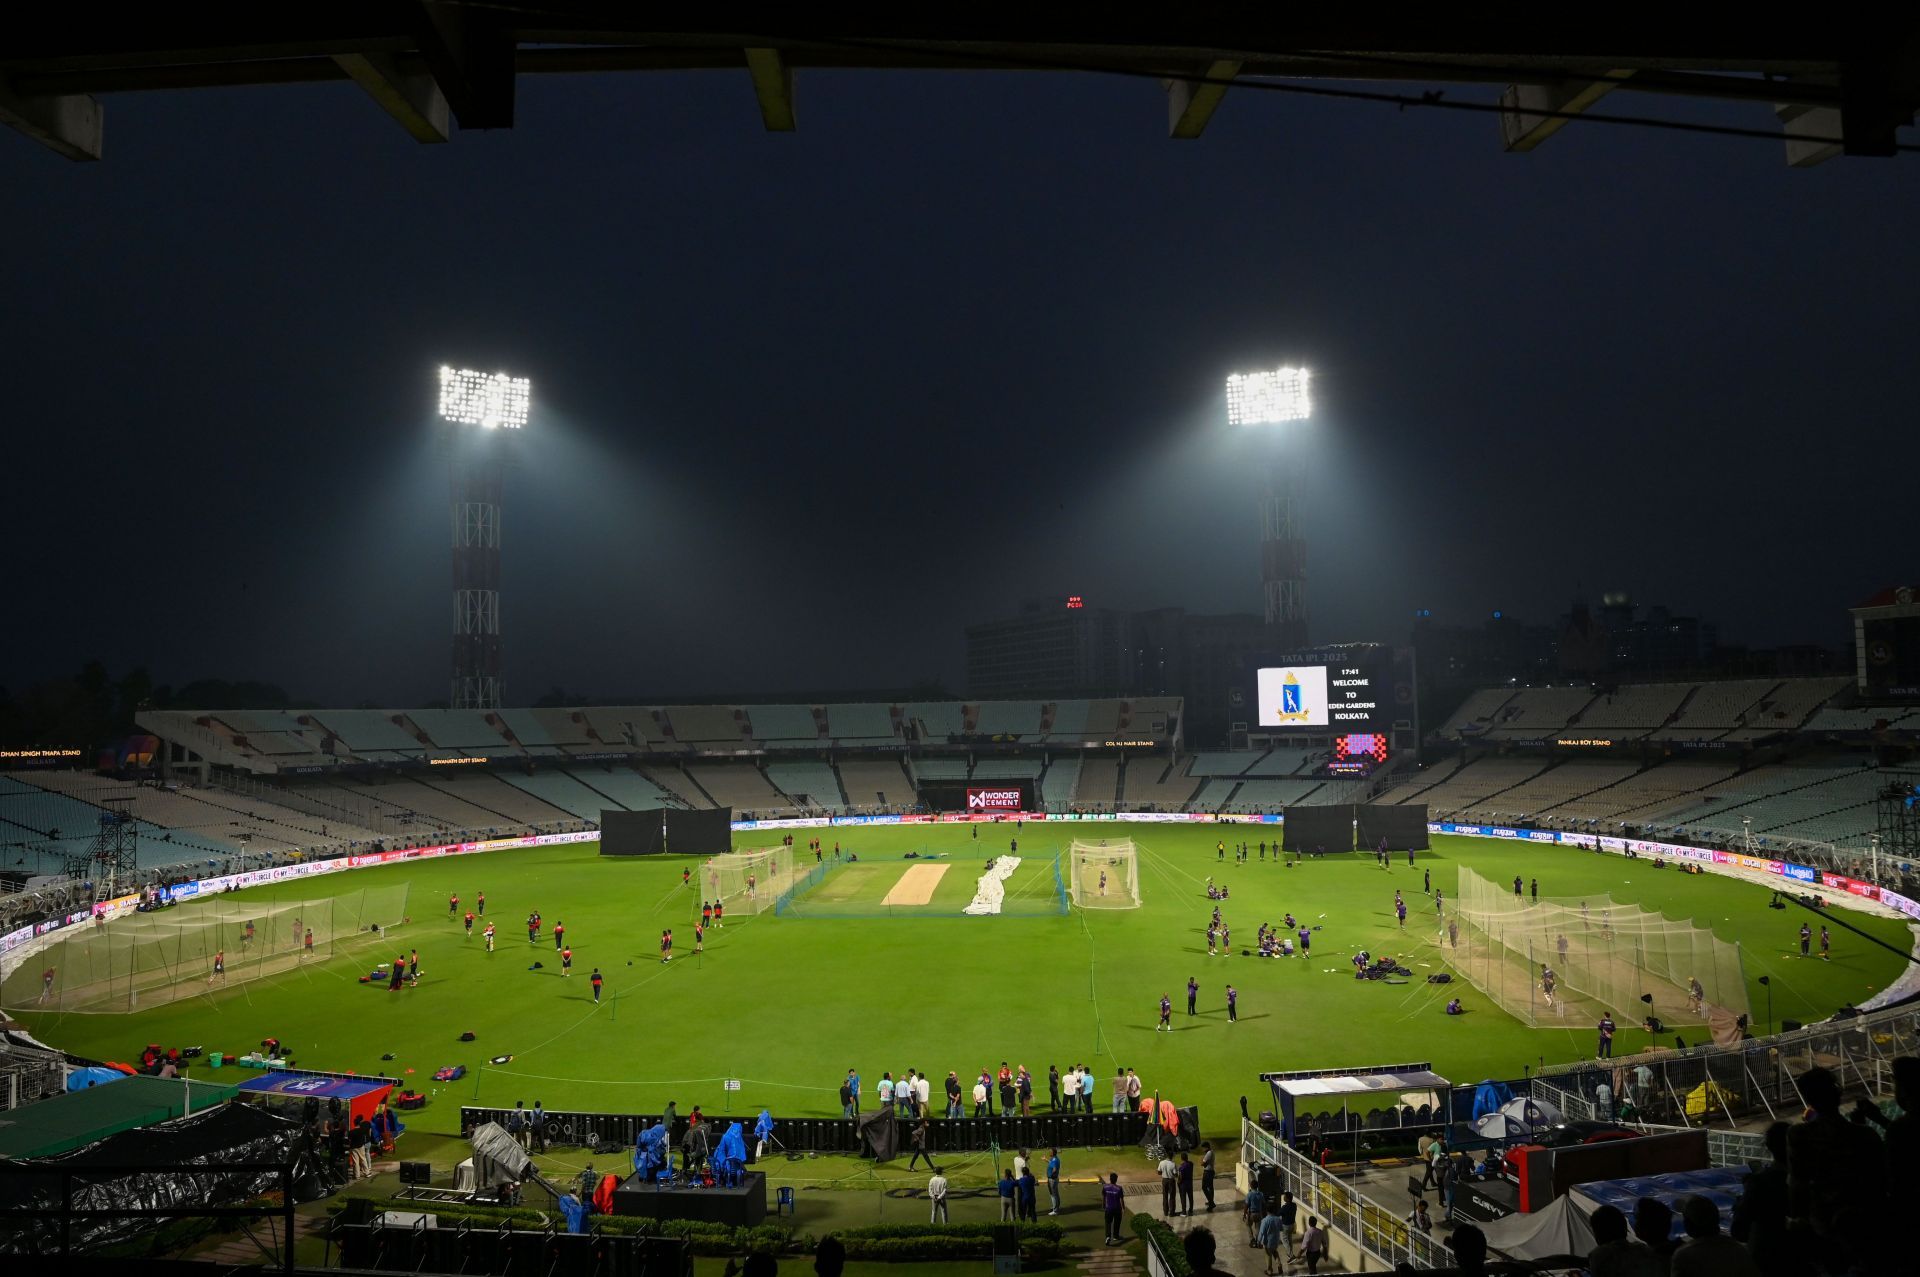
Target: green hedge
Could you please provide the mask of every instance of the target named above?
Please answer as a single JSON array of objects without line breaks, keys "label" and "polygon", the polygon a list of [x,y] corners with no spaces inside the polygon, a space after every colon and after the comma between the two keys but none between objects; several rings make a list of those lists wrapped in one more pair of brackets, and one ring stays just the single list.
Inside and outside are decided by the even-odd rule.
[{"label": "green hedge", "polygon": [[1136,1213],[1132,1218],[1132,1230],[1148,1244],[1157,1246],[1173,1277],[1193,1277],[1181,1237],[1164,1220],[1146,1213]]}]

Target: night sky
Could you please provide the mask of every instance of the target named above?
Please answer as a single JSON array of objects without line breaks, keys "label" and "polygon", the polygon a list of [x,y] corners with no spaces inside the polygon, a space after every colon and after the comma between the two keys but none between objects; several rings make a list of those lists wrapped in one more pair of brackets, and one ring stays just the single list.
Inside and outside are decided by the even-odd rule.
[{"label": "night sky", "polygon": [[[16,135],[0,134],[8,250],[0,260],[0,356],[7,392],[10,623],[0,628],[0,682],[17,688],[96,658],[178,685],[200,677],[264,679],[319,703],[410,705],[445,699],[450,621],[446,473],[430,430],[438,364],[505,368],[533,378],[535,413],[504,512],[507,700],[890,687],[933,676],[962,691],[963,626],[1071,592],[1098,606],[1257,610],[1256,440],[1224,426],[1223,377],[1232,369],[1302,360],[1317,370],[1309,599],[1315,640],[1404,640],[1415,608],[1467,623],[1496,608],[1541,622],[1606,589],[1707,616],[1736,642],[1844,641],[1847,605],[1913,573],[1910,481],[1920,322],[1920,158],[1839,161],[1797,173],[1776,143],[1574,125],[1528,157],[1501,153],[1496,119],[1232,91],[1201,142],[1167,141],[1161,91],[1139,80],[984,74],[802,74],[797,135],[765,134],[745,73],[521,79],[518,127],[423,148],[350,85],[109,97],[105,163],[74,165]],[[1765,127],[1766,111],[1613,95],[1607,106]]]}]

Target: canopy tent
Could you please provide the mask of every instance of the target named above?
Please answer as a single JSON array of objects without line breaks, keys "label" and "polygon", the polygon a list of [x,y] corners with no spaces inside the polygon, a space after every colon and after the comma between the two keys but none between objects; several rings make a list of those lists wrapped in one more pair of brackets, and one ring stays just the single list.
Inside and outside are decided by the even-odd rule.
[{"label": "canopy tent", "polygon": [[[303,1136],[298,1124],[246,1105],[222,1105],[138,1129],[128,1129],[57,1156],[20,1160],[20,1173],[0,1177],[0,1207],[8,1212],[0,1229],[0,1254],[56,1254],[62,1250],[60,1212],[68,1200],[76,1212],[66,1223],[76,1252],[125,1241],[162,1226],[165,1221],[155,1216],[113,1214],[119,1211],[195,1210],[244,1204],[283,1187],[281,1171],[227,1169],[243,1163],[290,1168],[295,1200],[308,1201],[326,1194],[301,1151]],[[62,1097],[113,1096],[148,1078]]]},{"label": "canopy tent", "polygon": [[237,1092],[236,1086],[186,1080],[124,1075],[111,1070],[117,1080],[67,1092],[7,1112],[5,1124],[0,1124],[0,1156],[16,1158],[43,1157],[66,1152],[119,1133],[151,1125],[221,1104]]},{"label": "canopy tent", "polygon": [[1342,1114],[1343,1129],[1359,1129],[1351,1117],[1353,1106],[1397,1108],[1402,1102],[1402,1092],[1429,1093],[1437,1097],[1431,1107],[1429,1121],[1444,1122],[1451,1082],[1431,1070],[1429,1062],[1358,1069],[1262,1073],[1261,1077],[1270,1083],[1284,1141],[1293,1142],[1297,1111],[1305,1105],[1331,1110],[1336,1104]]},{"label": "canopy tent", "polygon": [[274,1072],[251,1079],[241,1084],[238,1090],[247,1095],[271,1097],[278,1101],[303,1102],[310,1098],[318,1100],[341,1099],[346,1105],[350,1123],[363,1117],[373,1121],[379,1105],[387,1099],[395,1084],[392,1079],[346,1077],[322,1074]]},{"label": "canopy tent", "polygon": [[1584,1209],[1570,1196],[1560,1196],[1539,1211],[1514,1214],[1478,1225],[1486,1236],[1489,1247],[1514,1260],[1535,1261],[1559,1257],[1588,1255],[1597,1243],[1589,1222],[1591,1207]]},{"label": "canopy tent", "polygon": [[1547,1101],[1522,1097],[1511,1100],[1495,1112],[1476,1119],[1472,1125],[1475,1133],[1485,1139],[1504,1140],[1524,1139],[1561,1123],[1562,1115],[1556,1106]]}]

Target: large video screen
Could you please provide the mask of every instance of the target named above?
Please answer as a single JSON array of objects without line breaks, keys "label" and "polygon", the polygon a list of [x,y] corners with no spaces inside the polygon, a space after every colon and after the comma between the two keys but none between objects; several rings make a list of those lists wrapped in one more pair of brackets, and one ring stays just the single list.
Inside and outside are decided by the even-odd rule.
[{"label": "large video screen", "polygon": [[1392,711],[1390,651],[1373,648],[1347,659],[1262,665],[1255,672],[1256,725],[1263,729],[1317,729],[1338,734],[1382,734],[1391,731]]}]

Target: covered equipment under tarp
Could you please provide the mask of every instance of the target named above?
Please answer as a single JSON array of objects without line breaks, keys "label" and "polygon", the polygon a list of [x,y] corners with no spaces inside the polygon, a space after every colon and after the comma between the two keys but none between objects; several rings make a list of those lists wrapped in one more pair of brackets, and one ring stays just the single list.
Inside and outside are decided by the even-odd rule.
[{"label": "covered equipment under tarp", "polygon": [[21,1172],[0,1176],[0,1220],[0,1254],[54,1254],[62,1249],[61,1214],[70,1178],[73,1216],[69,1224],[73,1249],[79,1252],[129,1240],[162,1226],[165,1219],[90,1213],[113,1211],[191,1210],[241,1205],[284,1187],[280,1171],[225,1169],[240,1164],[270,1164],[292,1168],[294,1197],[304,1202],[326,1195],[306,1151],[306,1135],[297,1123],[245,1105],[224,1105],[135,1130],[127,1130],[61,1155],[18,1161]]},{"label": "covered equipment under tarp", "polygon": [[348,1077],[290,1072],[271,1072],[242,1083],[239,1089],[245,1094],[268,1097],[270,1108],[288,1100],[302,1103],[309,1098],[320,1100],[339,1099],[345,1104],[349,1121],[356,1122],[363,1117],[372,1121],[380,1104],[387,1100],[395,1084],[392,1079],[373,1077]]},{"label": "covered equipment under tarp", "polygon": [[897,1122],[891,1112],[881,1110],[862,1115],[857,1120],[861,1144],[867,1151],[868,1155],[879,1161],[889,1161],[898,1155],[898,1135]]},{"label": "covered equipment under tarp", "polygon": [[183,1079],[163,1079],[141,1075],[129,1076],[114,1072],[115,1081],[71,1091],[8,1111],[0,1128],[0,1156],[20,1158],[49,1156],[75,1149],[121,1132],[146,1127],[219,1105],[234,1095],[237,1087]]},{"label": "covered equipment under tarp", "polygon": [[1739,1100],[1737,1095],[1710,1079],[1701,1083],[1688,1092],[1684,1102],[1684,1110],[1687,1117],[1697,1119],[1719,1112],[1725,1112]]},{"label": "covered equipment under tarp", "polygon": [[540,1176],[531,1158],[514,1137],[498,1124],[489,1122],[474,1129],[470,1136],[475,1192],[483,1194],[504,1184],[536,1183],[557,1200],[563,1196],[563,1191]]},{"label": "covered equipment under tarp", "polygon": [[[1283,1139],[1290,1142],[1296,1137],[1297,1110],[1332,1112],[1336,1108],[1342,1113],[1342,1129],[1355,1129],[1347,1117],[1353,1109],[1398,1109],[1402,1092],[1431,1093],[1436,1097],[1424,1121],[1443,1122],[1452,1083],[1431,1070],[1429,1062],[1361,1069],[1262,1073],[1262,1078],[1270,1083]],[[1403,1118],[1394,1125],[1415,1124]]]},{"label": "covered equipment under tarp", "polygon": [[747,1158],[742,1126],[739,1121],[731,1122],[710,1158],[710,1166],[716,1182],[723,1186],[736,1186],[742,1182]]},{"label": "covered equipment under tarp", "polygon": [[1491,1248],[1514,1260],[1535,1261],[1552,1258],[1587,1256],[1597,1243],[1588,1219],[1590,1208],[1583,1209],[1572,1197],[1562,1195],[1534,1213],[1516,1213],[1494,1221],[1479,1223]]}]

